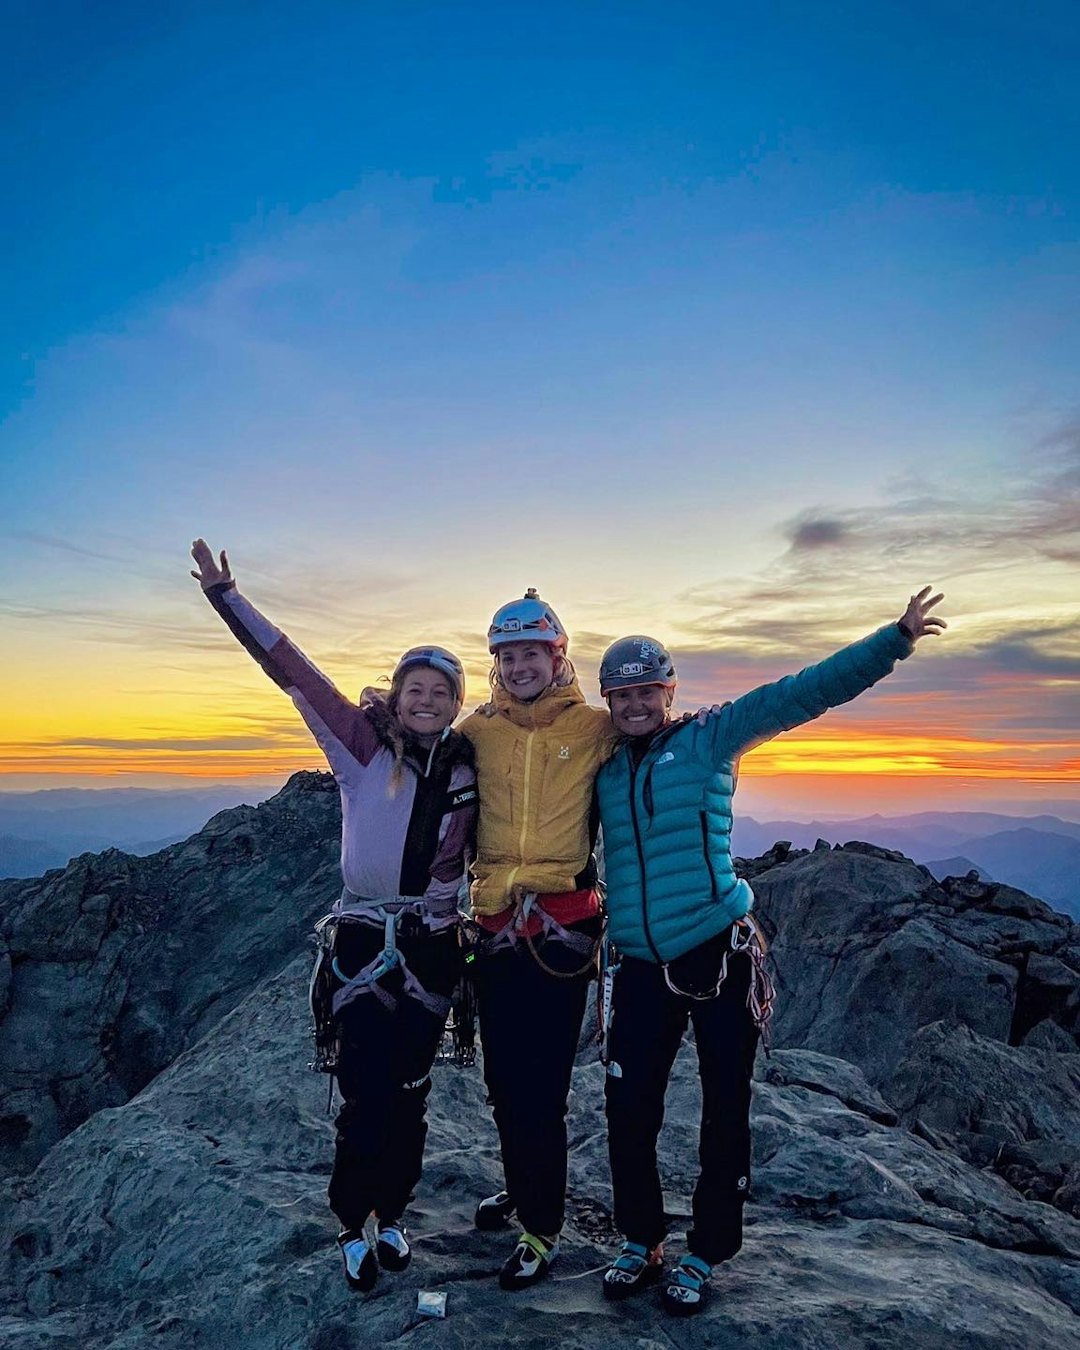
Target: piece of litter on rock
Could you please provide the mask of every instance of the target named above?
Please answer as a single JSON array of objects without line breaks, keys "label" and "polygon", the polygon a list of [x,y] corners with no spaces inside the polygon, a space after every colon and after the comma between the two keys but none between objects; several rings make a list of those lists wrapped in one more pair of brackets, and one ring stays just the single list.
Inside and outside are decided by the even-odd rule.
[{"label": "piece of litter on rock", "polygon": [[419,1291],[417,1298],[417,1315],[424,1317],[441,1319],[446,1317],[447,1296],[445,1292],[437,1292]]}]

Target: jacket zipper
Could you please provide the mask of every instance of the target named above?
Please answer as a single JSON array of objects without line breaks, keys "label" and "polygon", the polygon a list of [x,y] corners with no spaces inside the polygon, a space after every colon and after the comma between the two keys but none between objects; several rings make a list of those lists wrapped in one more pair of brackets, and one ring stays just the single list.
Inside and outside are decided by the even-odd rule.
[{"label": "jacket zipper", "polygon": [[524,789],[522,803],[522,824],[519,839],[519,863],[511,870],[506,883],[506,890],[509,895],[517,875],[525,863],[525,848],[529,816],[531,762],[533,741],[536,733],[535,729],[527,734],[526,741],[524,773]]},{"label": "jacket zipper", "polygon": [[719,900],[719,890],[709,847],[707,813],[702,809],[699,814],[704,855],[710,878],[713,901]]},{"label": "jacket zipper", "polygon": [[519,851],[522,865],[525,861],[525,848],[529,814],[531,774],[531,762],[533,742],[536,733],[534,729],[527,735],[524,771],[524,787],[522,812],[523,816],[522,825],[519,842]]},{"label": "jacket zipper", "polygon": [[642,916],[644,934],[649,947],[657,963],[663,965],[662,959],[652,937],[648,921],[646,883],[646,870],[638,817],[636,797],[636,789],[638,766],[634,765],[631,750],[627,747],[626,752],[630,766],[631,780],[631,788],[630,797],[632,818],[640,872]]}]

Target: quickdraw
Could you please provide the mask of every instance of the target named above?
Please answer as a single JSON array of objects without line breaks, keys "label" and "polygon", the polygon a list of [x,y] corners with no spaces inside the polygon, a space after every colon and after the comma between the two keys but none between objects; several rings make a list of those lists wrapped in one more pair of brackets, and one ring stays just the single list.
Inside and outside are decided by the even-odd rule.
[{"label": "quickdraw", "polygon": [[601,942],[600,957],[600,978],[598,984],[597,1006],[599,1026],[598,1039],[600,1046],[600,1059],[609,1077],[622,1078],[622,1067],[610,1057],[609,1044],[612,1017],[614,982],[622,963],[617,950],[605,934]]}]

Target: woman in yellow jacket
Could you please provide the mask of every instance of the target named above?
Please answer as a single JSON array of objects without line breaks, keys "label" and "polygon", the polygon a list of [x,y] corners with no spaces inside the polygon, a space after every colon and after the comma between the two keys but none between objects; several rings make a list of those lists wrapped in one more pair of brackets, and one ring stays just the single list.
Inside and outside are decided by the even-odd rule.
[{"label": "woman in yellow jacket", "polygon": [[564,1212],[566,1177],[566,1103],[601,923],[593,851],[597,820],[592,790],[596,772],[615,747],[615,734],[607,712],[587,706],[567,654],[567,635],[554,612],[531,588],[524,598],[499,608],[487,633],[493,659],[491,704],[469,716],[458,729],[474,743],[481,806],[471,896],[475,918],[483,933],[475,966],[486,1081],[500,1138],[506,1189],[478,1205],[475,1224],[483,1230],[504,1227],[514,1210],[524,1231],[499,1276],[503,1289],[526,1287],[544,1276],[556,1256]]}]

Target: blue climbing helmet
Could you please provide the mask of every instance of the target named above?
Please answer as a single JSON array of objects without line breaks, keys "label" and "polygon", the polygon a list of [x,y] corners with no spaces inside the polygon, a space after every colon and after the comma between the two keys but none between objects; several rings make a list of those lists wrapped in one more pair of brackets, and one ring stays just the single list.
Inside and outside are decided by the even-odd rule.
[{"label": "blue climbing helmet", "polygon": [[416,666],[427,666],[447,678],[459,705],[464,701],[465,689],[465,677],[462,663],[454,654],[441,647],[431,645],[412,648],[403,654],[394,670],[392,680],[392,688],[396,689],[407,670]]},{"label": "blue climbing helmet", "polygon": [[548,643],[563,651],[567,648],[567,635],[554,611],[540,597],[536,589],[530,587],[522,599],[509,602],[497,610],[488,629],[489,652],[495,653],[498,647],[512,642],[531,641]]},{"label": "blue climbing helmet", "polygon": [[614,690],[640,685],[658,685],[673,689],[677,683],[675,668],[671,655],[659,641],[644,635],[632,635],[618,640],[609,647],[602,657],[599,675],[601,695],[605,697]]}]

